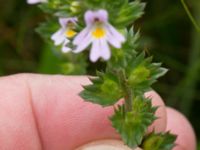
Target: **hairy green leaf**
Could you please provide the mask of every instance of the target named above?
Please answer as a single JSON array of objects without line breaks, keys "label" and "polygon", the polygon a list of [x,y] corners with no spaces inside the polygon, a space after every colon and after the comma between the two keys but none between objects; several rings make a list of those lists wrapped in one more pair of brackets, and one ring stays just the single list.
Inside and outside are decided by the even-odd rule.
[{"label": "hairy green leaf", "polygon": [[114,74],[110,72],[104,73],[99,72],[98,75],[100,77],[92,78],[90,79],[92,83],[93,84],[84,86],[84,90],[80,93],[80,96],[87,101],[88,101],[99,104],[103,106],[109,106],[114,104],[123,96],[120,85],[118,79]]},{"label": "hairy green leaf", "polygon": [[135,57],[136,58],[129,63],[127,69],[126,67],[126,71],[128,78],[128,82],[132,88],[135,92],[145,92],[151,89],[151,85],[155,82],[156,82],[158,78],[164,75],[168,70],[164,68],[161,67],[161,63],[152,63],[152,57],[149,57],[145,58],[145,54],[143,51],[142,53]]},{"label": "hairy green leaf", "polygon": [[150,100],[143,97],[136,97],[133,101],[132,111],[128,112],[125,111],[125,106],[117,106],[119,107],[115,109],[115,113],[114,114],[110,119],[112,122],[113,127],[118,131],[121,136],[123,140],[129,147],[134,148],[141,144],[143,137],[147,130],[148,126],[152,124],[152,122],[156,119],[154,115],[155,112],[157,108],[156,107],[152,107],[151,101]]}]

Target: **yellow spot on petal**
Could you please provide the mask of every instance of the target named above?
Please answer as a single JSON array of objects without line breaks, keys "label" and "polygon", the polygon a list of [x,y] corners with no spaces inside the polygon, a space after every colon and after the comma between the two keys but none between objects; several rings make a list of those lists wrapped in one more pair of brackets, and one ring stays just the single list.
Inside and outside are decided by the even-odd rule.
[{"label": "yellow spot on petal", "polygon": [[99,39],[105,36],[106,35],[106,31],[101,27],[99,27],[95,28],[95,29],[92,33],[93,37],[97,39]]},{"label": "yellow spot on petal", "polygon": [[71,29],[70,29],[66,31],[66,36],[67,38],[71,38],[75,36],[76,34],[76,32]]}]

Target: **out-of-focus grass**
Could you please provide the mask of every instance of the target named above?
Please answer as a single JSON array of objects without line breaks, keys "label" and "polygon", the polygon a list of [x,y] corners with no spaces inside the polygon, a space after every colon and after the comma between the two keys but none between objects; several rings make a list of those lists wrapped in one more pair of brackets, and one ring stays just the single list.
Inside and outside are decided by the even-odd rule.
[{"label": "out-of-focus grass", "polygon": [[[166,103],[180,110],[186,114],[192,122],[199,137],[200,135],[200,124],[199,117],[200,113],[199,109],[200,99],[198,94],[200,90],[200,76],[199,78],[200,70],[200,35],[195,30],[193,26],[181,4],[181,1],[167,0],[146,0],[147,4],[146,13],[143,18],[138,21],[135,26],[136,29],[141,28],[143,48],[147,49],[149,53],[154,55],[155,61],[162,61],[164,66],[170,69],[169,73],[153,86],[162,96],[166,101]],[[58,66],[63,62],[51,52],[44,44],[45,44],[38,34],[33,30],[44,18],[44,16],[36,6],[31,6],[27,5],[25,0],[8,0],[5,2],[4,0],[0,0],[1,5],[0,9],[0,75],[5,75],[22,72],[50,73],[51,74],[64,72]],[[200,1],[196,0],[187,1],[189,8],[197,21],[200,21]],[[90,64],[88,72],[95,66]],[[98,67],[100,68],[105,65],[98,64]]]}]

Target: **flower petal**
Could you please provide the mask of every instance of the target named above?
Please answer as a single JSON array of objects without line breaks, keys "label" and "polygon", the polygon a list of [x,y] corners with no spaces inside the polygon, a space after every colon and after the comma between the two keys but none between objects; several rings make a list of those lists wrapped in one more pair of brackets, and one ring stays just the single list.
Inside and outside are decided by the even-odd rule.
[{"label": "flower petal", "polygon": [[121,42],[117,40],[117,38],[113,36],[113,35],[108,32],[107,35],[107,40],[113,47],[117,48],[121,48]]},{"label": "flower petal", "polygon": [[101,56],[104,60],[109,60],[111,56],[111,52],[107,42],[106,39],[100,39],[100,44],[101,48],[100,52]]},{"label": "flower petal", "polygon": [[106,26],[107,30],[107,39],[110,44],[116,48],[121,48],[122,43],[125,42],[125,37],[121,34],[113,27],[110,25],[108,25]]},{"label": "flower petal", "polygon": [[108,14],[106,10],[102,9],[101,9],[99,10],[98,10],[95,14],[98,19],[102,22],[104,22],[104,23],[108,21]]},{"label": "flower petal", "polygon": [[92,25],[93,22],[95,17],[95,12],[90,10],[89,10],[85,13],[84,18],[87,26],[90,25]]},{"label": "flower petal", "polygon": [[79,20],[75,17],[70,17],[72,18],[59,18],[59,22],[62,28],[66,28],[66,27],[68,23],[68,22],[72,22],[73,24],[77,24],[75,23]]},{"label": "flower petal", "polygon": [[112,25],[108,24],[107,23],[106,27],[111,34],[115,37],[121,42],[122,42],[122,43],[126,41],[125,37],[115,29]]},{"label": "flower petal", "polygon": [[72,52],[77,53],[78,53],[82,51],[88,47],[92,41],[93,40],[90,32],[88,33],[87,34],[82,40],[83,41],[79,41],[81,42],[77,44],[77,48]]},{"label": "flower petal", "polygon": [[72,50],[68,47],[63,45],[62,50],[63,53],[67,53],[68,52]]},{"label": "flower petal", "polygon": [[90,29],[91,28],[87,27],[81,31],[75,38],[73,41],[73,44],[76,45],[80,44],[85,37],[90,33]]},{"label": "flower petal", "polygon": [[65,30],[62,28],[59,30],[51,36],[51,39],[54,41],[55,45],[59,45],[64,42],[65,38],[66,40],[65,34]]},{"label": "flower petal", "polygon": [[66,28],[67,24],[69,20],[69,18],[59,18],[59,22],[62,28]]},{"label": "flower petal", "polygon": [[62,52],[66,53],[70,51],[71,51],[71,47],[70,49],[67,44],[70,42],[66,39],[63,44],[62,48]]},{"label": "flower petal", "polygon": [[100,51],[101,49],[100,44],[100,40],[97,40],[93,41],[93,42],[90,54],[90,59],[92,62],[96,62],[100,57],[101,56]]},{"label": "flower petal", "polygon": [[68,47],[67,46],[63,46],[62,48],[62,52],[65,53],[69,52],[70,51],[72,50]]}]

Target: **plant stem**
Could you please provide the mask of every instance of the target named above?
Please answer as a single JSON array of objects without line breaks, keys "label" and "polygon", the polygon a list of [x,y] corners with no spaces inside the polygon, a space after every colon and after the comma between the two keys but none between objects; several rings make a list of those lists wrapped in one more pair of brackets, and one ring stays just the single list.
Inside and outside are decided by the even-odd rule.
[{"label": "plant stem", "polygon": [[200,27],[192,15],[189,9],[184,0],[181,0],[181,2],[188,16],[195,27],[198,32],[200,32]]},{"label": "plant stem", "polygon": [[[179,83],[177,87],[172,91],[174,91],[172,97],[169,98],[170,105],[175,105],[174,101],[172,100],[176,99],[180,101],[176,102],[179,104],[178,108],[179,108],[181,112],[182,112],[187,116],[189,116],[195,99],[195,95],[198,94],[196,90],[196,88],[198,84],[200,68],[200,41],[199,43],[200,35],[198,31],[197,33],[195,29],[192,33],[191,47],[189,59],[189,63],[187,67],[186,73],[184,77]],[[197,20],[200,20],[200,2],[195,0],[194,1],[194,10],[195,18],[197,18]],[[200,21],[196,22],[199,23],[200,23]]]},{"label": "plant stem", "polygon": [[133,93],[130,87],[129,86],[128,82],[127,81],[126,75],[124,70],[120,69],[118,72],[118,75],[120,83],[123,89],[124,93],[125,106],[126,112],[128,112],[132,111],[132,105],[133,97]]}]

